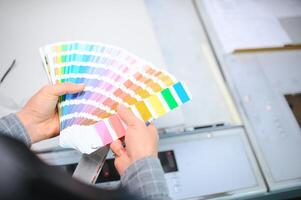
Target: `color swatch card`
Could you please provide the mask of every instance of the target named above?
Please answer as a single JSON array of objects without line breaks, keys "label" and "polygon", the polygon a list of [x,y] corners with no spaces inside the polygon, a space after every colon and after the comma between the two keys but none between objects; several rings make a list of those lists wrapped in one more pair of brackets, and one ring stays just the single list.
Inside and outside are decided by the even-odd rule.
[{"label": "color swatch card", "polygon": [[121,48],[105,44],[79,41],[73,41],[53,44],[40,48],[40,52],[44,65],[52,84],[69,82],[74,83],[83,83],[85,87],[84,91],[76,94],[67,94],[60,97],[58,106],[60,119],[60,146],[67,148],[73,148],[79,150],[80,152],[89,154],[101,147],[108,144],[117,139],[123,137],[126,131],[126,126],[115,112],[117,107],[120,103],[131,109],[136,116],[145,122],[148,123],[187,102],[192,98],[184,82],[176,80],[176,78],[167,72],[155,67],[150,63]]}]

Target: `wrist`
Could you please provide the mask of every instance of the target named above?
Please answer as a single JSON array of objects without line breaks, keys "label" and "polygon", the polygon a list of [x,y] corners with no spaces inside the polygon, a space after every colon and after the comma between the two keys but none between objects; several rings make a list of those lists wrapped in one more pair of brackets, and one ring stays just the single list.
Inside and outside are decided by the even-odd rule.
[{"label": "wrist", "polygon": [[157,150],[153,149],[155,150],[144,151],[144,152],[139,151],[135,152],[132,153],[132,156],[130,156],[132,161],[131,163],[133,163],[139,160],[149,157],[158,158],[158,154]]},{"label": "wrist", "polygon": [[119,174],[122,175],[123,175],[126,170],[132,166],[144,160],[152,159],[156,159],[154,160],[158,159],[158,156],[157,155],[147,154],[148,155],[143,155],[132,158],[130,158],[130,161],[126,167],[124,168],[123,173]]},{"label": "wrist", "polygon": [[33,143],[37,141],[37,138],[35,137],[34,130],[35,130],[34,123],[33,123],[31,118],[27,113],[26,115],[26,111],[22,110],[18,112],[17,111],[16,115],[24,127],[31,140],[32,144]]}]

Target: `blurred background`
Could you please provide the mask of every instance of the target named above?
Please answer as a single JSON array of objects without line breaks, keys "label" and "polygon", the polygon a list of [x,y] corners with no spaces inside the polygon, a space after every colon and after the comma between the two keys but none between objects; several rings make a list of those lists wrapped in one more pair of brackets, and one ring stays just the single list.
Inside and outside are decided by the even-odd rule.
[{"label": "blurred background", "polygon": [[[18,111],[39,88],[49,83],[41,61],[38,48],[50,43],[73,40],[82,40],[112,44],[123,48],[174,74],[180,80],[184,80],[190,89],[193,97],[191,102],[155,122],[160,134],[159,157],[165,173],[171,197],[175,199],[295,199],[301,198],[301,16],[301,0],[130,0],[125,1],[119,0],[51,0],[0,0],[0,116]],[[59,148],[57,137],[33,145],[32,150],[47,163],[60,167],[71,175],[81,156],[77,151]],[[111,188],[119,187],[119,177],[114,168],[111,154],[110,154],[96,183],[96,187]]]}]

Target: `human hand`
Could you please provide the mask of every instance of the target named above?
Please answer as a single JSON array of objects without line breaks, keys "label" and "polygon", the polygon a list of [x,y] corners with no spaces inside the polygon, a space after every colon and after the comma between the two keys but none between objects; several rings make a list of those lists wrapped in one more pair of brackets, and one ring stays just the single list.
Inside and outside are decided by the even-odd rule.
[{"label": "human hand", "polygon": [[59,131],[59,118],[56,106],[57,106],[59,96],[69,93],[76,93],[80,92],[84,89],[84,85],[82,84],[62,83],[64,84],[60,84],[45,86],[34,95],[20,111],[16,113],[17,116],[23,124],[29,135],[32,143],[34,143],[58,135]]},{"label": "human hand", "polygon": [[114,163],[116,168],[120,175],[123,175],[126,169],[137,160],[148,156],[152,156],[157,157],[158,152],[157,151],[158,141],[159,137],[156,128],[152,125],[146,126],[144,122],[139,119],[127,108],[122,105],[118,107],[117,112],[121,119],[126,123],[128,127],[125,136],[124,140],[126,147],[123,147],[122,143],[120,139],[113,142],[110,146],[112,150],[115,154],[115,161]]}]

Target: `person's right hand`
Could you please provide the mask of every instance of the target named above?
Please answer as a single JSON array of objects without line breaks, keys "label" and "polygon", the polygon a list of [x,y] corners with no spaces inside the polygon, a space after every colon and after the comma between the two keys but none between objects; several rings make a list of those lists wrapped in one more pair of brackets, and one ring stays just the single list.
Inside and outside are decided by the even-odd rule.
[{"label": "person's right hand", "polygon": [[152,156],[157,157],[158,152],[157,151],[158,141],[159,137],[156,128],[152,125],[146,126],[144,122],[136,117],[129,109],[121,105],[117,108],[117,112],[121,119],[126,123],[128,127],[126,132],[124,141],[126,147],[123,147],[121,140],[117,140],[113,142],[110,146],[115,155],[115,166],[120,175],[123,175],[126,169],[137,160],[145,157]]}]

